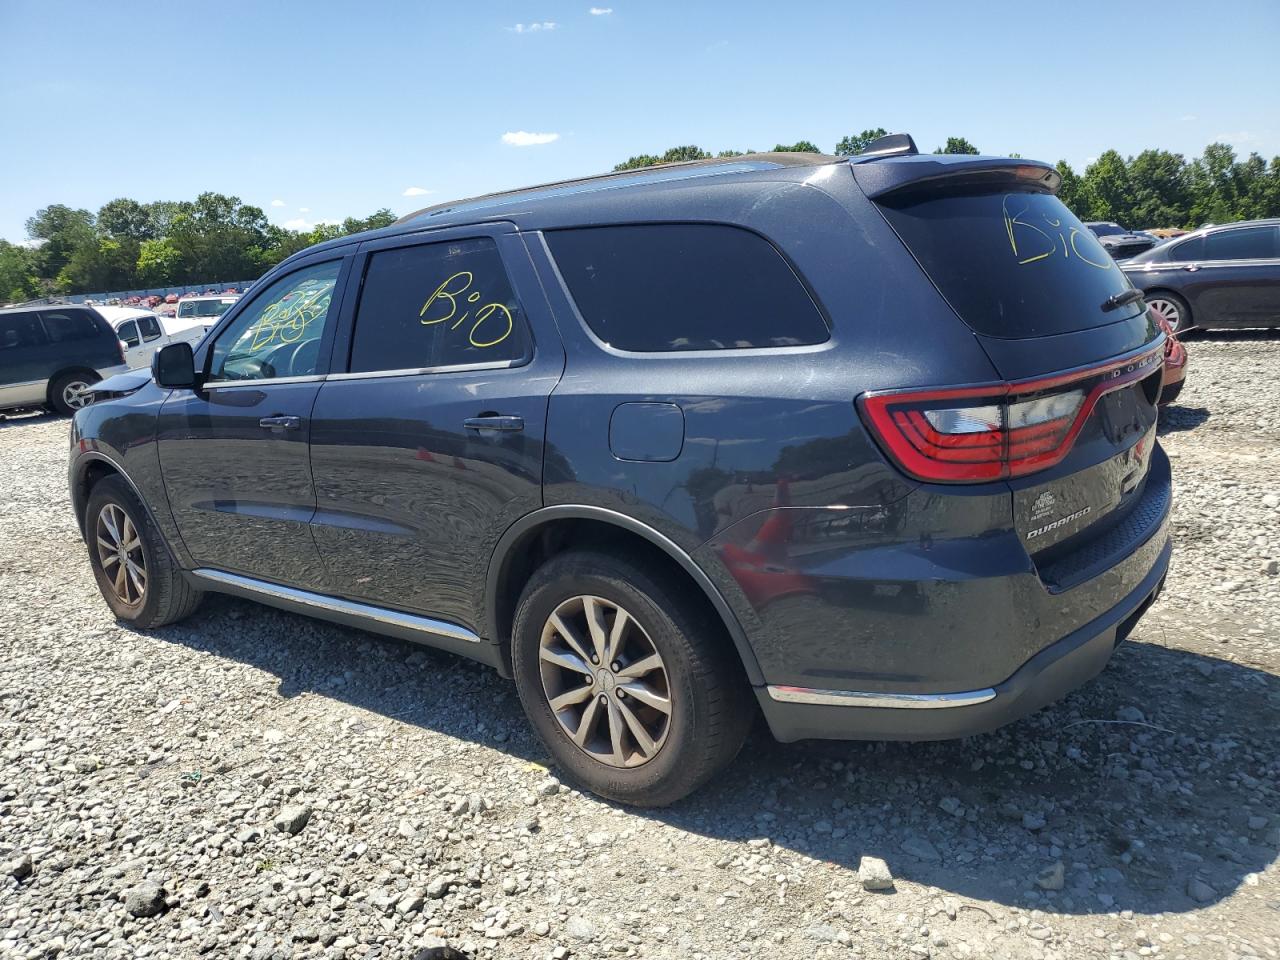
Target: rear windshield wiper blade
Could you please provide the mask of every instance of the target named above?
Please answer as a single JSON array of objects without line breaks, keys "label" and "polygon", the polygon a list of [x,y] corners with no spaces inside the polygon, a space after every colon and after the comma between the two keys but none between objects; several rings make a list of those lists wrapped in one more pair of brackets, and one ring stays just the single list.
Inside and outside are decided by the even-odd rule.
[{"label": "rear windshield wiper blade", "polygon": [[1143,299],[1143,292],[1135,287],[1110,296],[1100,307],[1105,313],[1120,307]]}]

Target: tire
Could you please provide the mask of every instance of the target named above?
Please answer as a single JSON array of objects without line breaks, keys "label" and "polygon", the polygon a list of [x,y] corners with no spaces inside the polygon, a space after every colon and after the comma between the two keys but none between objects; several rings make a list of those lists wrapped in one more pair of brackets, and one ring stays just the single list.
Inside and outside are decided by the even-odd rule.
[{"label": "tire", "polygon": [[[203,597],[203,592],[192,587],[182,575],[161,535],[137,496],[122,478],[114,476],[103,479],[93,487],[86,506],[85,528],[91,566],[102,595],[117,618],[143,629],[160,627],[183,619],[195,611]],[[127,548],[127,563],[123,562],[121,551],[107,549],[122,539]],[[112,524],[121,537],[112,537]],[[135,573],[140,567],[141,579]]]},{"label": "tire", "polygon": [[64,416],[70,416],[77,410],[91,402],[91,398],[86,395],[88,387],[102,379],[93,373],[72,371],[62,374],[51,383],[49,394],[49,404],[53,411]]},{"label": "tire", "polygon": [[[570,778],[600,796],[638,806],[666,806],[690,794],[729,764],[740,750],[754,718],[754,704],[737,655],[710,614],[686,599],[686,590],[630,558],[583,550],[556,555],[533,574],[518,603],[513,628],[513,669],[519,695],[527,716],[561,770]],[[562,667],[562,660],[575,647],[552,623],[553,612],[574,636],[587,659],[598,651],[587,624],[588,602],[602,628],[601,636],[609,647],[620,609],[628,620],[611,661],[588,665],[583,657],[575,657],[589,671]],[[580,734],[589,709],[595,712],[580,747],[571,734],[575,725]],[[557,713],[550,704],[553,697],[580,697]],[[648,748],[634,731],[634,720],[649,739]],[[653,662],[651,653],[657,654],[661,668],[643,669]]]},{"label": "tire", "polygon": [[1180,296],[1169,291],[1157,290],[1146,295],[1146,301],[1153,311],[1162,316],[1168,321],[1176,334],[1182,334],[1192,329],[1194,325],[1190,309],[1185,300]]},{"label": "tire", "polygon": [[1182,391],[1185,381],[1185,379],[1171,385],[1163,388],[1159,400],[1159,406],[1165,406],[1171,404],[1176,400]]}]

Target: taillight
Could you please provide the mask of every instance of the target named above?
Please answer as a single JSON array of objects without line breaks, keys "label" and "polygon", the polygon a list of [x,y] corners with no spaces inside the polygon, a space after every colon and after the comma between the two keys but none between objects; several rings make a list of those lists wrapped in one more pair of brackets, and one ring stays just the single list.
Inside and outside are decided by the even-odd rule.
[{"label": "taillight", "polygon": [[1065,458],[1101,395],[1117,390],[1158,370],[1164,348],[1162,343],[1136,356],[1032,381],[1003,382],[970,387],[873,392],[858,399],[863,414],[885,451],[905,472],[919,479],[934,482],[980,482],[1024,475],[1053,466]]}]

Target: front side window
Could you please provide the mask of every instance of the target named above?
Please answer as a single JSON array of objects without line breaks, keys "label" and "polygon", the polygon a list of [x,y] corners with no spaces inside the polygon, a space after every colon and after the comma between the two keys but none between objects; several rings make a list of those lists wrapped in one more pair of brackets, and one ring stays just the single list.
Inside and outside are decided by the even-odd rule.
[{"label": "front side window", "polygon": [[88,341],[99,338],[102,333],[93,316],[84,311],[47,311],[42,313],[42,319],[50,340],[56,343]]},{"label": "front side window", "polygon": [[583,318],[598,339],[618,349],[640,352],[660,352],[776,347],[819,344],[829,340],[829,328],[811,297],[784,257],[765,238],[741,228],[710,224],[648,224],[569,229],[547,232],[546,240]]},{"label": "front side window", "polygon": [[119,339],[129,347],[137,347],[140,343],[137,325],[133,320],[123,322],[117,329],[117,334]]},{"label": "front side window", "polygon": [[369,257],[355,323],[350,362],[351,372],[391,371],[455,366],[491,362],[518,362],[531,356],[531,340],[495,242],[488,237],[417,245],[377,252]]},{"label": "front side window", "polygon": [[1272,226],[1262,226],[1227,230],[1209,234],[1204,239],[1205,246],[1204,259],[1211,260],[1237,260],[1272,259],[1280,256],[1277,246],[1277,228]]},{"label": "front side window", "polygon": [[332,305],[332,298],[342,261],[331,261],[301,269],[276,281],[251,303],[218,337],[214,344],[209,366],[209,379],[213,381],[259,380],[314,375],[319,372],[320,360],[319,346]]}]

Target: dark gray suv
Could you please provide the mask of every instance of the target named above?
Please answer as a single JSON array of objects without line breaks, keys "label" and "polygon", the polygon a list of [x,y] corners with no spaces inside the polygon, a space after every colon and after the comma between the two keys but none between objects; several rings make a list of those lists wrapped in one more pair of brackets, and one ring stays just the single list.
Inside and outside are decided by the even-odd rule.
[{"label": "dark gray suv", "polygon": [[147,373],[111,380],[74,420],[69,486],[98,584],[117,617],[148,629],[186,617],[206,590],[223,592],[459,652],[514,678],[529,718],[564,772],[598,793],[637,804],[667,804],[695,789],[735,756],[757,711],[778,738],[949,738],[991,729],[1036,709],[1096,675],[1158,593],[1169,561],[1170,466],[1154,437],[1164,338],[1140,297],[1091,233],[1056,200],[1057,172],[1023,159],[918,155],[902,136],[859,158],[773,153],[631,171],[426,208],[385,229],[316,246],[283,262],[227,313],[198,349],[166,346]]}]

